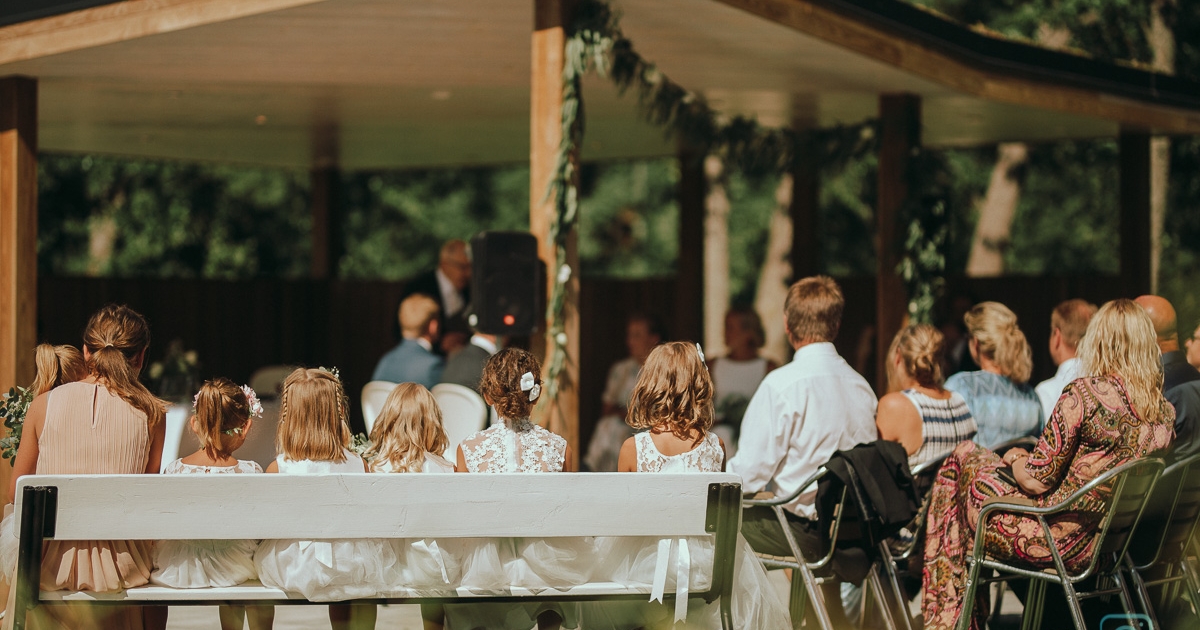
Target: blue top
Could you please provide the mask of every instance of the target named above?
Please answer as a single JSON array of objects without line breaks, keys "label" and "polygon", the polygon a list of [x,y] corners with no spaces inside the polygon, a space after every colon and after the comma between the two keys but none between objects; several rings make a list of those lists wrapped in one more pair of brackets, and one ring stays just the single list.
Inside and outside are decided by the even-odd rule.
[{"label": "blue top", "polygon": [[440,381],[444,366],[444,359],[428,350],[414,340],[406,338],[397,346],[385,354],[378,363],[373,373],[372,380],[396,383],[411,382],[418,383],[430,389]]},{"label": "blue top", "polygon": [[1016,384],[1009,378],[981,370],[977,371],[956,373],[946,380],[945,388],[961,395],[974,417],[978,429],[975,442],[985,447],[990,448],[1019,437],[1039,435],[1042,424],[1042,406],[1034,388],[1027,384]]}]

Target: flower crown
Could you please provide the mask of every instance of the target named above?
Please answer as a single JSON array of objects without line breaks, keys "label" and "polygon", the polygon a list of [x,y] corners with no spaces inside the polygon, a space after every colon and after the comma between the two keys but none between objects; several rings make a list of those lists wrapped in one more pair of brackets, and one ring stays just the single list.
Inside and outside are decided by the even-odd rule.
[{"label": "flower crown", "polygon": [[[242,385],[241,390],[246,395],[247,401],[247,406],[250,418],[261,418],[263,414],[263,407],[254,390],[247,385]],[[222,431],[223,434],[230,435],[241,435],[245,430],[245,425]],[[193,398],[193,413],[197,409],[200,392],[197,392]]]}]

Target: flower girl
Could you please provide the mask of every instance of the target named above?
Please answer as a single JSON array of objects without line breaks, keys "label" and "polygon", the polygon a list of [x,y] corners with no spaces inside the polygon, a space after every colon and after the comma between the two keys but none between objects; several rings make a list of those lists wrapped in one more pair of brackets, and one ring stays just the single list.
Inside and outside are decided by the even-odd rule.
[{"label": "flower girl", "polygon": [[[228,379],[218,378],[204,384],[194,398],[194,413],[189,424],[202,447],[193,454],[173,461],[164,469],[164,474],[216,474],[263,473],[257,462],[236,459],[232,455],[244,442],[255,418],[262,417],[262,407],[253,390],[246,386],[239,387]],[[256,577],[253,558],[257,543],[251,540],[170,540],[158,542],[155,549],[152,582],[176,588],[226,587],[235,585]],[[241,629],[248,613],[250,630],[269,629],[273,626],[274,606],[250,606],[220,605],[219,611],[222,630]]]},{"label": "flower girl", "polygon": [[[648,356],[632,392],[627,421],[638,433],[624,442],[617,463],[619,472],[664,473],[722,472],[724,468],[724,445],[711,430],[714,418],[712,381],[698,345],[673,341],[657,346]],[[740,539],[735,566],[733,608],[736,629],[791,628],[787,610],[746,541]],[[632,537],[596,538],[597,567],[592,579],[609,580],[637,587],[651,586],[658,563],[658,540]],[[586,604],[584,608],[582,627],[619,630],[638,628],[672,627],[675,613],[668,606],[643,602]],[[708,588],[714,549],[709,539],[687,539],[690,556],[689,583],[696,589]],[[721,628],[718,605],[693,601],[688,604],[687,627]],[[682,543],[672,543],[671,560],[678,560]],[[669,590],[676,588],[670,571],[664,586]],[[676,566],[674,561],[663,566]]]},{"label": "flower girl", "polygon": [[[457,452],[457,471],[476,473],[553,473],[571,469],[571,450],[563,438],[533,423],[529,417],[541,393],[540,366],[532,354],[520,349],[508,348],[491,357],[484,366],[480,386],[485,402],[494,407],[501,422],[464,439]],[[567,587],[586,582],[590,568],[591,541],[577,540],[499,539],[482,542],[470,550],[463,562],[462,586],[476,589],[504,591],[513,586],[532,588]],[[574,627],[574,605],[549,602],[541,605],[483,604],[448,605],[446,609],[451,628],[499,628],[527,630],[536,622],[541,630],[557,627],[565,622],[568,627]]]},{"label": "flower girl", "polygon": [[[351,436],[347,423],[347,401],[338,373],[322,369],[297,368],[284,381],[276,442],[277,458],[267,468],[267,474],[366,473],[364,461],[349,449]],[[375,597],[384,586],[387,574],[395,564],[395,554],[383,540],[363,539],[359,540],[263,540],[255,555],[255,565],[262,584],[301,594],[311,601],[336,601]],[[377,611],[374,604],[329,605],[329,617],[334,630],[346,628],[374,628]]]}]

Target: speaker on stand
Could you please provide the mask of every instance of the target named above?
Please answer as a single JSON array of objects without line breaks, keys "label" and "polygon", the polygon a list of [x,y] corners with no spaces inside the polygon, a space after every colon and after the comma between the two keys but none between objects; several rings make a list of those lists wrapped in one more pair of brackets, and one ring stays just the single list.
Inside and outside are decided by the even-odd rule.
[{"label": "speaker on stand", "polygon": [[546,274],[544,265],[538,257],[538,245],[536,237],[527,232],[488,231],[477,234],[470,241],[472,251],[471,310],[466,320],[480,333],[504,336],[530,336],[539,331],[544,319]]}]

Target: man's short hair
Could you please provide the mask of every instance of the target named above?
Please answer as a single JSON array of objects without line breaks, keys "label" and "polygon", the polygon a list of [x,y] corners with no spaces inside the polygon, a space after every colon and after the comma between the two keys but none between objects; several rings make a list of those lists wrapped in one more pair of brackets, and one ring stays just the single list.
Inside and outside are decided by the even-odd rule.
[{"label": "man's short hair", "polygon": [[844,297],[836,281],[829,276],[820,275],[800,279],[789,288],[785,304],[785,312],[789,335],[793,343],[802,342],[832,342],[837,336],[844,307]]},{"label": "man's short hair", "polygon": [[429,323],[438,318],[440,309],[436,301],[427,295],[418,293],[411,295],[403,300],[399,308],[398,317],[402,333],[405,338],[417,338],[423,336],[428,331]]},{"label": "man's short hair", "polygon": [[1098,310],[1096,305],[1081,299],[1071,299],[1063,302],[1056,306],[1051,315],[1051,334],[1056,329],[1060,331],[1064,342],[1068,348],[1075,349],[1083,335],[1091,318]]}]

